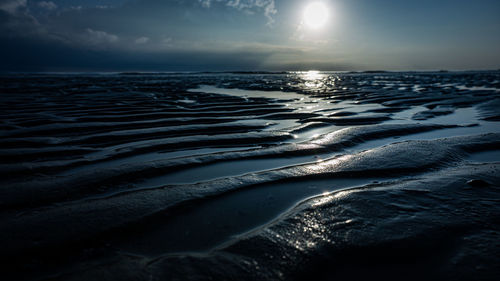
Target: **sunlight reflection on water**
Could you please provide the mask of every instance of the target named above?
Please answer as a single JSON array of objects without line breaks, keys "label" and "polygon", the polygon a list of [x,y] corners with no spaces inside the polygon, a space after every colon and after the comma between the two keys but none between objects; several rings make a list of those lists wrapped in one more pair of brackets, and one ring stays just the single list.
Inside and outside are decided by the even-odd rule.
[{"label": "sunlight reflection on water", "polygon": [[305,86],[309,88],[319,88],[323,86],[323,80],[326,76],[326,75],[319,72],[320,71],[310,70],[312,71],[303,72],[298,75],[301,77],[304,81],[305,79]]}]

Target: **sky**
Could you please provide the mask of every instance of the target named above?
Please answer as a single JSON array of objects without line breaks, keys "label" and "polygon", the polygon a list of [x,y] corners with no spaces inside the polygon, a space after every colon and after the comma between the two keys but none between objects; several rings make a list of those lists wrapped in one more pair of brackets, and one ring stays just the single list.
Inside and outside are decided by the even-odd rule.
[{"label": "sky", "polygon": [[[0,71],[262,71],[317,70],[345,71],[358,70],[465,70],[500,69],[500,0],[418,0],[413,1],[391,0],[56,0],[49,1],[29,0],[0,0]],[[307,8],[313,2],[322,2],[327,19],[318,27],[311,27],[304,15]]]}]

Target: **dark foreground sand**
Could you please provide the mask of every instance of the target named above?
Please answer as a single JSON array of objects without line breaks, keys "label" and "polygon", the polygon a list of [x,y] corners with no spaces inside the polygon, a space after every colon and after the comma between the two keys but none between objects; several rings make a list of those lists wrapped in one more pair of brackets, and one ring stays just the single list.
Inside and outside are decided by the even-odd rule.
[{"label": "dark foreground sand", "polygon": [[149,74],[83,75],[21,75],[0,77],[0,233],[0,279],[6,280],[394,280],[496,280],[500,274],[500,72],[466,72],[462,73],[357,73]]}]

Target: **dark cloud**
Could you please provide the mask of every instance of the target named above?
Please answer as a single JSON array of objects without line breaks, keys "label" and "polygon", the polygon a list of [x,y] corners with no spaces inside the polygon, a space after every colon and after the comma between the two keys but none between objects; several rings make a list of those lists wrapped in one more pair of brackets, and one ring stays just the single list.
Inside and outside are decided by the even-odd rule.
[{"label": "dark cloud", "polygon": [[[170,1],[148,0],[134,1],[115,8],[103,9],[99,7],[87,8],[66,8],[56,13],[42,16],[40,22],[32,15],[27,7],[27,2],[22,0],[0,0],[0,19],[3,31],[0,37],[4,44],[0,47],[0,56],[4,63],[0,67],[4,70],[48,71],[69,69],[76,70],[222,70],[240,69],[247,70],[260,68],[273,53],[287,51],[278,46],[254,43],[239,26],[233,26],[232,30],[242,34],[239,37],[231,33],[231,27],[222,28],[228,19],[223,17],[228,9],[236,13],[253,10],[263,13],[257,20],[254,15],[247,15],[252,24],[265,28],[274,13],[274,0],[244,1],[218,1],[206,2],[195,0],[190,1],[176,0]],[[37,5],[46,10],[53,10],[57,8],[57,3],[42,1]],[[208,23],[207,28],[199,25],[203,23]]]},{"label": "dark cloud", "polygon": [[35,17],[30,14],[28,9],[26,0],[0,0],[0,37],[26,37],[35,36],[40,33],[40,31],[42,28]]},{"label": "dark cloud", "polygon": [[58,6],[53,2],[51,1],[41,1],[37,3],[38,6],[44,9],[49,10],[53,10],[57,9]]},{"label": "dark cloud", "polygon": [[43,41],[24,38],[10,40],[0,47],[1,71],[142,71],[205,71],[246,70],[260,69],[263,64],[271,54],[264,52],[255,52],[235,51],[229,52],[207,51],[187,51],[157,52],[153,53],[145,52],[135,52],[124,50],[93,50],[86,48],[77,48],[62,44],[58,44],[51,41]]}]

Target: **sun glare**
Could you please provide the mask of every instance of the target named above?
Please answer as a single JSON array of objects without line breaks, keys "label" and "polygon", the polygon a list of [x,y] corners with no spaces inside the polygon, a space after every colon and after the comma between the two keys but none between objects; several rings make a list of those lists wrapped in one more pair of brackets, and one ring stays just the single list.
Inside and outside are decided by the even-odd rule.
[{"label": "sun glare", "polygon": [[320,28],[325,25],[328,19],[328,9],[326,5],[324,3],[320,2],[314,2],[307,5],[304,11],[304,22],[307,26],[311,28],[316,29]]}]

